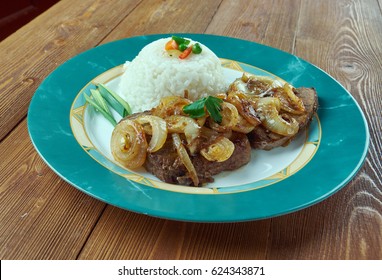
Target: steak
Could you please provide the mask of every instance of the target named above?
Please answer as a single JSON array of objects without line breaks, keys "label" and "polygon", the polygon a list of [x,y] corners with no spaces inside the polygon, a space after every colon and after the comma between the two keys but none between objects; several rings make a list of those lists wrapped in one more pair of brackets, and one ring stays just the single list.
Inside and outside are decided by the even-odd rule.
[{"label": "steak", "polygon": [[[209,161],[200,154],[190,155],[190,158],[197,172],[200,184],[209,183],[214,181],[213,176],[224,171],[229,171],[237,169],[250,161],[251,155],[251,147],[246,135],[241,133],[233,133],[230,139],[234,144],[235,148],[233,153],[230,158],[222,162]],[[148,154],[144,166],[148,171],[164,182],[189,186],[193,186],[193,182],[189,175],[187,170],[181,161],[178,155],[175,147],[170,137],[169,137],[164,146],[157,152]]]},{"label": "steak", "polygon": [[[259,125],[251,132],[248,135],[249,140],[252,147],[256,149],[270,150],[276,147],[285,146],[289,144],[290,142],[296,135],[292,136],[284,136],[268,131],[263,125]],[[299,115],[295,115],[287,113],[288,116],[294,118],[298,122],[299,126],[299,132],[303,131],[310,123],[314,114],[317,110],[318,104],[318,99],[317,94],[314,88],[307,88],[301,87],[293,90],[296,95],[301,99],[305,107],[306,113]]]},{"label": "steak", "polygon": [[[190,160],[195,169],[198,178],[191,178],[190,174],[179,155],[171,137],[168,137],[165,143],[157,152],[147,153],[144,165],[147,171],[151,173],[161,180],[167,183],[190,186],[194,186],[199,180],[199,186],[208,183],[214,182],[213,176],[222,172],[235,170],[247,164],[251,159],[251,147],[257,149],[270,150],[276,147],[285,146],[297,135],[289,136],[283,136],[270,131],[261,124],[255,127],[251,132],[247,134],[231,131],[229,134],[215,131],[207,127],[205,134],[201,133],[195,138],[195,142],[191,142],[189,148],[192,152],[192,147],[199,147],[195,150],[203,151],[201,148],[209,147],[214,140],[222,136],[229,138],[234,145],[234,149],[232,154],[227,160],[221,161],[209,161],[200,153],[192,154],[188,152]],[[296,96],[300,98],[305,108],[302,114],[295,111],[288,111],[297,113],[295,114],[282,111],[282,116],[290,120],[295,119],[298,124],[298,132],[304,130],[310,123],[318,107],[318,98],[314,88],[301,88],[293,89]],[[151,115],[152,111],[140,113],[131,115],[127,118],[134,119],[146,114]],[[197,146],[191,146],[193,143]],[[183,139],[184,143],[188,142]]]}]

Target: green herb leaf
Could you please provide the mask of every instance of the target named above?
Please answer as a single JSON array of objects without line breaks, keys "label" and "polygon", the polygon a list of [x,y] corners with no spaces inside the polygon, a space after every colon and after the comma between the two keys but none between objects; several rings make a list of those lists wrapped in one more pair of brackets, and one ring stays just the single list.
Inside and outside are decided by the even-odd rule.
[{"label": "green herb leaf", "polygon": [[183,107],[183,112],[189,115],[190,115],[191,118],[199,118],[204,116],[205,114],[205,102],[207,98],[203,98],[194,102]]},{"label": "green herb leaf", "polygon": [[209,97],[202,98],[190,104],[183,107],[183,112],[187,114],[192,118],[199,118],[205,116],[205,112],[206,110],[213,119],[215,121],[219,123],[222,121],[222,116],[220,112],[221,110],[221,106],[222,100],[216,97],[211,96],[207,96]]},{"label": "green herb leaf", "polygon": [[217,97],[209,96],[206,100],[205,105],[208,112],[215,122],[220,123],[222,122],[222,116],[220,112],[221,110],[221,105],[223,101]]}]

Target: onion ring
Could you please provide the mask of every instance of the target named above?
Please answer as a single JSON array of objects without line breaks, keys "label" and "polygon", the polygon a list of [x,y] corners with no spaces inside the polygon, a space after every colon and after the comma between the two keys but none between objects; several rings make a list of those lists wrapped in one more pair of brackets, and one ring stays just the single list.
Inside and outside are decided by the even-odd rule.
[{"label": "onion ring", "polygon": [[200,152],[203,157],[209,161],[223,162],[224,161],[228,160],[232,155],[234,151],[235,147],[235,146],[232,141],[225,137],[218,137],[216,140],[207,147],[202,149]]},{"label": "onion ring", "polygon": [[269,130],[275,133],[285,136],[292,136],[296,134],[299,129],[299,124],[294,118],[290,118],[287,122],[279,113],[281,107],[281,103],[279,99],[275,97],[265,97],[258,100],[256,109],[260,116],[261,121],[264,127]]},{"label": "onion ring", "polygon": [[[152,153],[158,151],[163,146],[166,141],[167,137],[167,125],[165,121],[161,118],[156,116],[150,115],[144,115],[139,117],[135,120],[135,121],[142,125],[144,125],[148,123],[151,127],[151,132],[152,136],[148,146],[148,152]],[[147,129],[144,130],[147,132]]]},{"label": "onion ring", "polygon": [[113,156],[119,163],[128,168],[134,169],[142,166],[146,159],[147,149],[148,145],[146,139],[143,127],[135,121],[127,119],[125,119],[120,122],[116,126],[113,131],[111,139],[111,151]]}]

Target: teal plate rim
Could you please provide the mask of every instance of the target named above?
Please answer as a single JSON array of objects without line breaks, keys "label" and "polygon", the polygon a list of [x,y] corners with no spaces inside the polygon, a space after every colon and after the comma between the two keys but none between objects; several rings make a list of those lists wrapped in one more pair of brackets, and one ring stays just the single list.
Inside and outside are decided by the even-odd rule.
[{"label": "teal plate rim", "polygon": [[295,86],[313,87],[317,90],[320,104],[318,111],[322,131],[320,147],[306,166],[291,176],[269,187],[248,191],[218,195],[208,194],[202,195],[169,191],[151,187],[125,179],[105,168],[90,157],[79,145],[73,135],[70,125],[70,111],[73,100],[83,87],[93,78],[110,69],[134,58],[142,47],[155,40],[172,35],[170,34],[157,34],[133,37],[107,43],[88,50],[70,59],[58,67],[44,80],[36,91],[31,101],[28,112],[28,127],[30,138],[37,151],[50,168],[66,181],[78,189],[91,196],[116,207],[151,216],[184,221],[207,222],[231,222],[263,219],[282,215],[306,208],[323,200],[332,195],[346,185],[355,175],[361,167],[366,157],[369,143],[369,132],[365,117],[360,107],[350,93],[332,77],[319,68],[296,56],[271,47],[240,39],[208,34],[180,33],[179,36],[189,37],[206,45],[219,56],[255,66],[276,75]]}]

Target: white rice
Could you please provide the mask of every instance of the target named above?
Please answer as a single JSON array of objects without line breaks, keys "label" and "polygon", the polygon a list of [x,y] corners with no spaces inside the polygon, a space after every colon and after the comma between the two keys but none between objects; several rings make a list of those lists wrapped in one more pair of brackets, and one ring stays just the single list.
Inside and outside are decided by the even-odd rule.
[{"label": "white rice", "polygon": [[[119,94],[129,103],[133,113],[148,110],[158,105],[162,97],[171,95],[184,96],[185,90],[188,90],[188,99],[195,100],[216,93],[226,91],[228,85],[224,78],[223,71],[219,58],[207,47],[199,42],[203,51],[199,54],[195,54],[191,53],[186,59],[181,59],[169,56],[164,48],[166,43],[172,38],[165,38],[152,42],[143,48],[133,61],[127,62],[124,66],[124,73],[121,78],[118,88]],[[195,42],[191,41],[191,44]]]}]

